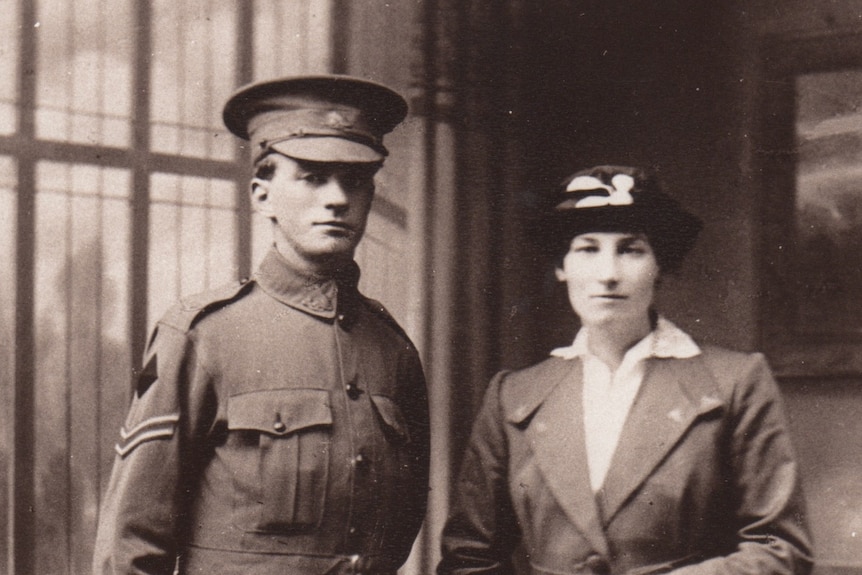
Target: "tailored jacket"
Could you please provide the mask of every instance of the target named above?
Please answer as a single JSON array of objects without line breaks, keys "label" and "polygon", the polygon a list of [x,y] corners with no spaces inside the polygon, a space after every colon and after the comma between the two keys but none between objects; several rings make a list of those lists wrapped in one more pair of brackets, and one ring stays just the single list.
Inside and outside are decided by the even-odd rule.
[{"label": "tailored jacket", "polygon": [[392,574],[405,561],[426,512],[429,446],[427,392],[418,354],[408,338],[380,305],[357,292],[358,268],[354,265],[336,278],[302,277],[274,250],[270,251],[253,279],[185,301],[167,313],[156,326],[120,438],[114,468],[101,511],[94,561],[94,573],[200,574]]},{"label": "tailored jacket", "polygon": [[640,389],[627,419],[602,488],[595,494],[590,485],[584,436],[582,400],[582,360],[553,357],[521,371],[499,373],[490,384],[463,461],[452,511],[443,535],[443,559],[438,570],[441,575],[475,573],[498,574],[522,571],[536,575],[673,573],[681,575],[756,574],[806,574],[811,568],[811,553],[797,468],[776,384],[763,356],[704,346],[700,355],[689,358],[649,358]]}]

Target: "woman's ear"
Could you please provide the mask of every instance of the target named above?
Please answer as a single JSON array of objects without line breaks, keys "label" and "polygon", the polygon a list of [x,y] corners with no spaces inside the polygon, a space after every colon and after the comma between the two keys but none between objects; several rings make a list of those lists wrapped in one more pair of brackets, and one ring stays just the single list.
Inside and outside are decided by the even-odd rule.
[{"label": "woman's ear", "polygon": [[270,181],[265,179],[257,178],[253,178],[250,183],[250,192],[252,207],[255,211],[265,217],[269,218],[273,217],[272,206],[271,206],[269,189]]},{"label": "woman's ear", "polygon": [[565,272],[561,267],[557,266],[555,266],[555,276],[558,281],[562,282],[566,282],[567,280]]}]

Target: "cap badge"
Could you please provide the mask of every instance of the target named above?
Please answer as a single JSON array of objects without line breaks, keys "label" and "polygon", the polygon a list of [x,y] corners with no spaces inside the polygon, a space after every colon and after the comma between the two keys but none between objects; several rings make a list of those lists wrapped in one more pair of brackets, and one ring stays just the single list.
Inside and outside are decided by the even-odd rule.
[{"label": "cap badge", "polygon": [[634,178],[625,174],[617,174],[611,180],[611,185],[606,184],[596,177],[590,176],[579,176],[573,179],[566,188],[567,192],[604,190],[608,195],[588,195],[578,200],[575,204],[575,208],[631,205],[635,202],[632,193],[635,182]]},{"label": "cap badge", "polygon": [[351,129],[353,127],[353,123],[342,113],[338,111],[332,111],[326,114],[325,125],[330,128],[341,130]]}]

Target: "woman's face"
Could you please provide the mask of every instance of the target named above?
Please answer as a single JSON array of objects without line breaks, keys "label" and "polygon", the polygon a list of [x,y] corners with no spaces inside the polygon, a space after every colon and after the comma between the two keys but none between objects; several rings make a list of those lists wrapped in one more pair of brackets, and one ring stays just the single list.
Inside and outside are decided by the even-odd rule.
[{"label": "woman's face", "polygon": [[562,267],[555,270],[558,280],[566,282],[570,303],[584,326],[601,326],[620,321],[644,321],[654,300],[656,282],[659,276],[659,268],[653,251],[645,235],[637,233],[595,232],[577,235],[572,241],[569,252],[563,258]]}]

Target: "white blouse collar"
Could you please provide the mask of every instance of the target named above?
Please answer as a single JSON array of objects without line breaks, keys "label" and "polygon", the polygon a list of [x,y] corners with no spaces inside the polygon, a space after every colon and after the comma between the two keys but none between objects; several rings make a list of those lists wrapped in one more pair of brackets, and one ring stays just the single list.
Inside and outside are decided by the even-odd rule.
[{"label": "white blouse collar", "polygon": [[[689,335],[663,316],[659,316],[656,324],[656,328],[633,347],[646,348],[650,350],[644,357],[673,358],[690,358],[698,355],[702,352],[699,347]],[[588,354],[588,332],[587,328],[580,328],[571,346],[557,348],[551,351],[550,355],[564,359],[573,359]]]}]

